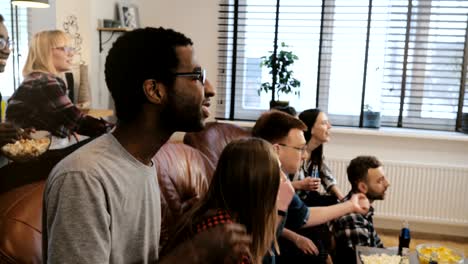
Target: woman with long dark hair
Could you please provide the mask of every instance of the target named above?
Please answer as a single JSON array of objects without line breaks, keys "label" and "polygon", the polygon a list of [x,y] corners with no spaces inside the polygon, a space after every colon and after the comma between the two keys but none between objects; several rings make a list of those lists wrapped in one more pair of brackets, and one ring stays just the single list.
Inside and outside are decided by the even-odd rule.
[{"label": "woman with long dark hair", "polygon": [[252,238],[249,256],[244,256],[241,263],[261,263],[264,256],[270,253],[272,242],[277,246],[275,237],[277,212],[276,207],[277,196],[280,182],[280,170],[278,158],[271,145],[262,139],[254,138],[247,138],[233,141],[226,146],[221,155],[208,191],[204,197],[184,216],[178,226],[172,247],[192,237],[197,233],[204,232],[215,226],[234,222],[244,225],[248,233]]},{"label": "woman with long dark hair", "polygon": [[[307,152],[309,153],[309,157],[304,163],[303,169],[300,174],[296,175],[297,178],[292,182],[296,190],[302,190],[301,195],[300,195],[309,206],[315,205],[320,206],[328,205],[336,203],[336,200],[341,200],[345,197],[339,188],[338,188],[336,180],[331,171],[325,163],[324,161],[323,148],[323,144],[330,142],[330,130],[332,127],[326,114],[319,109],[310,109],[300,112],[299,119],[305,123],[307,127],[307,131],[304,132],[304,136],[307,142]],[[334,195],[331,197],[318,197],[319,181],[328,193]],[[319,180],[314,178],[315,174],[319,176]]]}]

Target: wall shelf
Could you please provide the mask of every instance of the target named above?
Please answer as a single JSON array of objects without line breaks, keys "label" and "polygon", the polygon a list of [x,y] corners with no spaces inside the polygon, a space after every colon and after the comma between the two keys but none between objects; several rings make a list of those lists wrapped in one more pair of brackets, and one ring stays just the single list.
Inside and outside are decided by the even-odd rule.
[{"label": "wall shelf", "polygon": [[[103,50],[103,45],[110,41],[115,33],[119,33],[131,31],[131,29],[127,28],[106,28],[100,27],[97,29],[99,33],[99,52],[100,54]],[[102,32],[110,32],[111,34],[111,35],[107,40],[103,42],[102,39]]]}]

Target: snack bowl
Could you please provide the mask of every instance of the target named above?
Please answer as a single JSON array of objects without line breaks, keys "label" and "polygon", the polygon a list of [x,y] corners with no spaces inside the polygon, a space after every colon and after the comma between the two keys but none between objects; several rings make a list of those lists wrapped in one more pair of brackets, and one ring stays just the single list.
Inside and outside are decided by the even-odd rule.
[{"label": "snack bowl", "polygon": [[2,154],[9,159],[15,162],[26,162],[37,158],[47,151],[49,149],[51,142],[51,134],[47,131],[37,131],[31,133],[24,138],[20,139],[15,142],[4,145],[1,149]]},{"label": "snack bowl", "polygon": [[420,264],[428,264],[431,259],[432,252],[435,252],[437,264],[460,264],[464,263],[464,254],[459,250],[445,246],[440,244],[432,243],[428,243],[426,244],[420,244],[416,246],[416,250],[418,258]]}]

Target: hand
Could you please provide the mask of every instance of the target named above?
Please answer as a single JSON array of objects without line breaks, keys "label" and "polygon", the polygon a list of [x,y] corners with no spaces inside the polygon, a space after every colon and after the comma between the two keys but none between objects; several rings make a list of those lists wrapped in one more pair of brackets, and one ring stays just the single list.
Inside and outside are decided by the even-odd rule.
[{"label": "hand", "polygon": [[[198,263],[239,263],[243,256],[251,256],[250,250],[251,238],[246,232],[244,226],[237,224],[227,224],[225,225],[220,225],[202,232],[196,235],[191,242],[193,249],[193,253],[197,254],[197,258],[200,262]],[[188,256],[182,256],[186,258]]]},{"label": "hand", "polygon": [[281,180],[277,197],[277,209],[283,211],[287,211],[288,208],[293,196],[295,193],[294,189],[291,183],[282,172],[281,179]]},{"label": "hand", "polygon": [[20,129],[16,128],[13,124],[9,123],[0,123],[0,147],[4,146],[4,145],[9,143],[13,143],[17,140],[19,140],[21,136]]},{"label": "hand", "polygon": [[365,195],[361,193],[356,193],[358,194],[353,194],[350,200],[349,200],[353,205],[353,212],[362,214],[366,214],[369,210],[370,206],[370,202],[369,201]]},{"label": "hand", "polygon": [[305,254],[309,254],[309,255],[313,254],[314,255],[318,255],[319,253],[319,251],[315,244],[309,239],[306,237],[305,237],[298,234],[297,235],[295,242],[296,246]]},{"label": "hand", "polygon": [[318,191],[320,187],[320,182],[321,182],[320,178],[305,177],[305,178],[300,181],[301,189],[301,190],[310,191]]}]

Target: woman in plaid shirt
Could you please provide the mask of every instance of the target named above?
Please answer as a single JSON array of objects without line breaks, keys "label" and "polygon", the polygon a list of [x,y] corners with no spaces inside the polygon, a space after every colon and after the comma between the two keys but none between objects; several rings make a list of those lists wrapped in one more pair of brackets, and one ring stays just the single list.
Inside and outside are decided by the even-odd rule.
[{"label": "woman in plaid shirt", "polygon": [[237,263],[262,263],[263,257],[270,253],[272,243],[276,244],[275,237],[277,212],[276,211],[276,202],[280,181],[280,170],[278,158],[271,145],[262,139],[254,138],[235,140],[227,145],[221,155],[208,191],[204,197],[184,216],[178,226],[174,241],[175,245],[193,236],[197,233],[204,232],[216,226],[234,222],[244,225],[252,240],[251,246]]},{"label": "woman in plaid shirt", "polygon": [[6,115],[6,119],[21,127],[33,127],[37,130],[46,130],[56,137],[63,138],[69,137],[76,133],[87,136],[94,137],[106,132],[108,127],[107,122],[86,115],[73,104],[68,96],[67,88],[65,82],[56,74],[70,70],[72,63],[74,54],[74,50],[70,45],[71,40],[64,31],[56,30],[38,32],[33,38],[30,45],[29,52],[23,71],[24,80],[9,100]]}]

